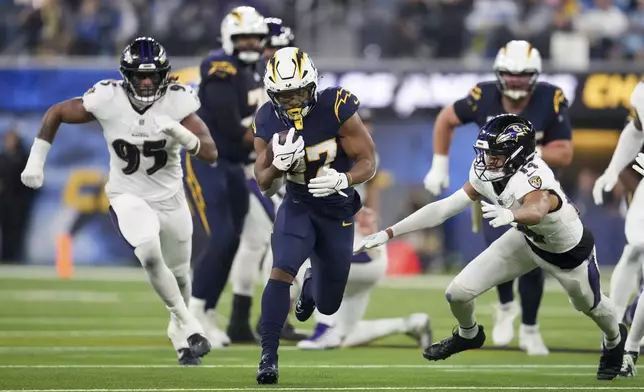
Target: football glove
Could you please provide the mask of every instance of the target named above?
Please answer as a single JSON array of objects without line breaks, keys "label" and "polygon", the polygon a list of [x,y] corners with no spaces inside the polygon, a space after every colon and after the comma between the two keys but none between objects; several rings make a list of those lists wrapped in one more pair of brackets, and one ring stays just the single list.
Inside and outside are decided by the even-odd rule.
[{"label": "football glove", "polygon": [[279,144],[279,134],[275,134],[272,139],[273,160],[272,164],[280,171],[287,171],[301,158],[305,156],[304,149],[305,143],[303,138],[299,137],[295,142],[292,141],[295,132],[295,128],[290,128],[284,144]]},{"label": "football glove", "polygon": [[498,227],[510,224],[514,221],[514,215],[512,211],[503,207],[495,205],[483,201],[481,202],[482,206],[483,218],[490,219],[492,220],[488,223],[493,227]]},{"label": "football glove", "polygon": [[325,197],[337,193],[347,197],[347,196],[342,190],[349,187],[349,183],[347,175],[344,173],[339,173],[334,169],[326,167],[322,167],[320,171],[320,175],[310,180],[308,185],[309,191],[314,197]]},{"label": "football glove", "polygon": [[432,165],[429,171],[424,178],[424,183],[425,189],[435,196],[439,196],[444,189],[449,187],[449,160],[447,156],[439,155],[434,155]]},{"label": "football glove", "polygon": [[179,122],[167,115],[159,115],[154,118],[154,121],[157,126],[157,131],[166,135],[174,139],[188,151],[196,155],[198,152],[200,146],[200,142],[198,137]]},{"label": "football glove", "polygon": [[36,138],[32,146],[29,157],[24,170],[21,174],[21,181],[26,186],[33,189],[38,189],[43,185],[44,179],[44,166],[48,152],[51,147],[51,144],[44,140]]},{"label": "football glove", "polygon": [[[607,171],[596,180],[592,192],[595,204],[599,205],[603,204],[603,192],[611,192],[618,180],[620,174]],[[639,172],[639,170],[635,167],[638,165],[633,165],[633,168]]]},{"label": "football glove", "polygon": [[362,239],[357,248],[354,249],[353,253],[354,255],[382,245],[386,243],[390,238],[386,231],[380,231],[376,233],[368,236]]},{"label": "football glove", "polygon": [[644,153],[640,152],[637,156],[635,160],[637,164],[632,165],[632,168],[642,175],[644,176]]}]

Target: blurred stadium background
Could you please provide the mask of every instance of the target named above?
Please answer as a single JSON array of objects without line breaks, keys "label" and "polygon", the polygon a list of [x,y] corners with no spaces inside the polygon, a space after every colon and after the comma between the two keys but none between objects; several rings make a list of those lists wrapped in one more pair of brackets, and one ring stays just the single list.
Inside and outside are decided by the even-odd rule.
[{"label": "blurred stadium background", "polygon": [[[202,55],[218,46],[219,22],[228,9],[241,3],[255,6],[264,15],[282,17],[296,32],[298,45],[311,54],[321,72],[323,85],[341,84],[354,92],[373,113],[376,142],[386,176],[381,177],[383,223],[388,225],[431,199],[421,184],[432,158],[432,132],[434,117],[440,108],[465,95],[476,82],[493,78],[490,60],[509,38],[531,40],[547,61],[542,79],[560,85],[571,103],[575,151],[574,164],[561,172],[561,178],[571,198],[582,210],[584,222],[596,233],[600,264],[607,266],[616,263],[624,243],[623,218],[627,197],[638,178],[625,176],[606,207],[595,207],[590,194],[594,179],[605,169],[628,112],[630,93],[643,74],[638,60],[644,57],[644,0],[251,0],[245,1],[173,0],[0,0],[0,128],[4,160],[0,172],[3,244],[2,262],[53,265],[57,240],[71,234],[74,262],[79,265],[138,265],[111,225],[102,188],[107,172],[108,155],[99,128],[90,126],[63,126],[47,163],[45,187],[33,194],[18,182],[23,163],[12,165],[7,157],[13,135],[17,135],[25,158],[43,114],[52,103],[82,94],[98,80],[118,77],[117,58],[125,43],[135,35],[150,35],[160,40],[169,51],[174,69],[183,82],[198,84],[196,68]],[[462,214],[439,228],[405,238],[392,249],[393,262],[418,259],[422,271],[449,269],[469,260],[484,247],[481,236],[472,233],[469,216]],[[471,145],[476,126],[459,128],[451,152],[451,182],[454,189],[465,180],[472,155]]]},{"label": "blurred stadium background", "polygon": [[[0,387],[5,388],[212,388],[213,376],[221,387],[241,387],[253,382],[258,347],[232,347],[225,355],[212,353],[207,362],[225,368],[198,373],[164,369],[177,364],[164,333],[168,317],[138,268],[111,268],[139,265],[112,225],[102,187],[107,176],[108,153],[98,126],[62,126],[46,163],[44,187],[35,193],[22,186],[19,176],[44,112],[55,102],[81,95],[99,79],[118,78],[117,58],[127,41],[137,35],[151,35],[167,48],[174,70],[182,82],[198,84],[196,68],[205,52],[218,47],[219,21],[233,5],[253,5],[265,16],[280,17],[295,30],[298,46],[311,54],[322,75],[322,86],[340,84],[352,91],[371,112],[384,176],[380,176],[382,225],[391,224],[432,199],[421,184],[432,160],[433,121],[440,108],[463,96],[479,81],[494,79],[491,60],[504,43],[513,38],[530,40],[546,60],[542,79],[560,85],[571,104],[575,158],[573,164],[560,172],[562,184],[595,234],[600,266],[609,268],[617,262],[624,245],[624,217],[629,194],[640,178],[626,171],[605,207],[594,206],[591,193],[595,178],[605,169],[628,115],[631,92],[644,73],[644,0],[245,0],[0,0],[0,232],[0,264],[19,265],[0,268],[0,358]],[[459,385],[518,390],[508,385],[572,385],[580,390],[597,390],[594,378],[600,335],[584,316],[574,311],[559,288],[548,281],[539,323],[552,353],[565,349],[590,350],[593,354],[562,354],[530,359],[521,353],[489,352],[465,355],[430,369],[416,352],[380,348],[329,353],[284,353],[284,380],[291,385],[341,386],[402,389],[406,385],[421,391],[428,378],[436,385]],[[436,337],[447,335],[455,323],[442,298],[449,276],[485,247],[480,235],[472,233],[469,213],[459,215],[438,228],[404,237],[390,246],[391,274],[426,274],[415,278],[391,279],[375,293],[367,316],[390,317],[421,311],[430,313]],[[451,192],[467,179],[476,125],[458,128],[451,150]],[[70,251],[78,271],[72,280],[53,280],[55,259],[67,259]],[[497,293],[490,292],[479,300],[481,323],[489,325]],[[403,336],[383,343],[410,347],[411,340]],[[230,302],[222,301],[221,314],[228,314]],[[377,370],[397,366],[396,372]]]}]

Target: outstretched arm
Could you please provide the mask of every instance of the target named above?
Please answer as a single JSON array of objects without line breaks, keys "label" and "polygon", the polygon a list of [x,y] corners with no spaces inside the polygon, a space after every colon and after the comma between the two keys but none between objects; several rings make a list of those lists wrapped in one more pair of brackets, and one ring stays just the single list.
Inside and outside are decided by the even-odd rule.
[{"label": "outstretched arm", "polygon": [[37,139],[41,139],[49,144],[53,142],[61,123],[76,124],[88,123],[96,120],[94,116],[85,109],[81,98],[74,98],[56,104],[49,108],[43,118],[41,128],[37,135]]},{"label": "outstretched arm", "polygon": [[382,245],[395,236],[398,236],[426,228],[438,226],[451,217],[467,209],[474,201],[479,199],[480,195],[473,187],[470,182],[466,182],[461,189],[444,199],[428,204],[399,222],[383,231],[367,237],[362,240],[357,249],[354,249],[354,254]]},{"label": "outstretched arm", "polygon": [[480,195],[468,181],[464,184],[463,188],[457,191],[448,197],[429,204],[423,207],[406,218],[385,230],[390,238],[422,229],[438,226],[451,217],[454,216],[468,208],[473,202],[479,199]]},{"label": "outstretched arm", "polygon": [[95,120],[95,117],[85,109],[81,98],[74,98],[54,105],[48,109],[43,118],[41,127],[33,143],[27,163],[21,177],[22,182],[27,186],[34,189],[41,188],[44,178],[43,170],[47,155],[61,123],[76,124],[87,123]]}]

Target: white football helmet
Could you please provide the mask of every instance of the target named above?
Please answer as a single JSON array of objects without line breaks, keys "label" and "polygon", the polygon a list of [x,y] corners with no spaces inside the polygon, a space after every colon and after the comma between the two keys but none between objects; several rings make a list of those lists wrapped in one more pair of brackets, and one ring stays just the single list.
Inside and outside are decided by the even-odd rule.
[{"label": "white football helmet", "polygon": [[318,71],[308,54],[296,47],[286,47],[279,50],[272,56],[267,65],[264,77],[264,84],[267,94],[280,118],[288,124],[292,124],[296,129],[301,130],[303,117],[310,113],[317,99]]},{"label": "white football helmet", "polygon": [[[224,17],[221,26],[221,35],[222,47],[225,53],[229,55],[236,54],[241,61],[251,64],[256,62],[260,59],[268,33],[268,27],[263,17],[255,8],[247,6],[241,6],[233,9]],[[234,40],[235,36],[256,36],[260,38],[261,42],[260,47],[249,49],[243,48],[238,50],[235,46]]]},{"label": "white football helmet", "polygon": [[518,40],[512,40],[500,49],[495,59],[493,67],[495,73],[500,84],[501,90],[504,95],[513,100],[520,100],[524,98],[533,91],[536,85],[537,79],[542,69],[542,61],[539,51],[526,41]]}]

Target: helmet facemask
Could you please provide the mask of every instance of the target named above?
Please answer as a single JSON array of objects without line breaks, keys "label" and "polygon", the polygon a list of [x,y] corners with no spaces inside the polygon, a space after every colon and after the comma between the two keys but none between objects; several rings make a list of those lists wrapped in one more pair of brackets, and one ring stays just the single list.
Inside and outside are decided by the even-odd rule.
[{"label": "helmet facemask", "polygon": [[507,151],[494,151],[484,147],[479,147],[481,142],[477,140],[477,144],[473,147],[476,153],[476,158],[474,164],[474,169],[478,178],[484,181],[496,182],[510,177],[516,173],[526,162],[519,162],[516,158],[521,155],[525,147],[519,146],[509,154]]},{"label": "helmet facemask", "polygon": [[303,87],[296,89],[275,92],[277,91],[266,90],[278,114],[281,118],[289,123],[293,123],[295,128],[299,130],[303,128],[303,117],[310,113],[316,101],[316,83],[312,82]]},{"label": "helmet facemask", "polygon": [[[139,106],[146,106],[150,105],[162,97],[165,93],[168,87],[169,79],[170,67],[159,69],[138,69],[134,70],[121,67],[120,71],[123,77],[124,82],[124,86],[129,97],[132,102]],[[141,67],[147,66],[154,65],[150,64],[142,64]]]},{"label": "helmet facemask", "polygon": [[513,72],[503,69],[497,69],[495,73],[503,95],[514,101],[519,101],[525,98],[530,94],[531,94],[536,86],[537,79],[540,74],[535,70],[526,70],[519,72]]},{"label": "helmet facemask", "polygon": [[253,64],[260,60],[266,43],[266,36],[258,34],[239,34],[231,37],[234,47],[234,54],[244,63],[249,64]]}]

